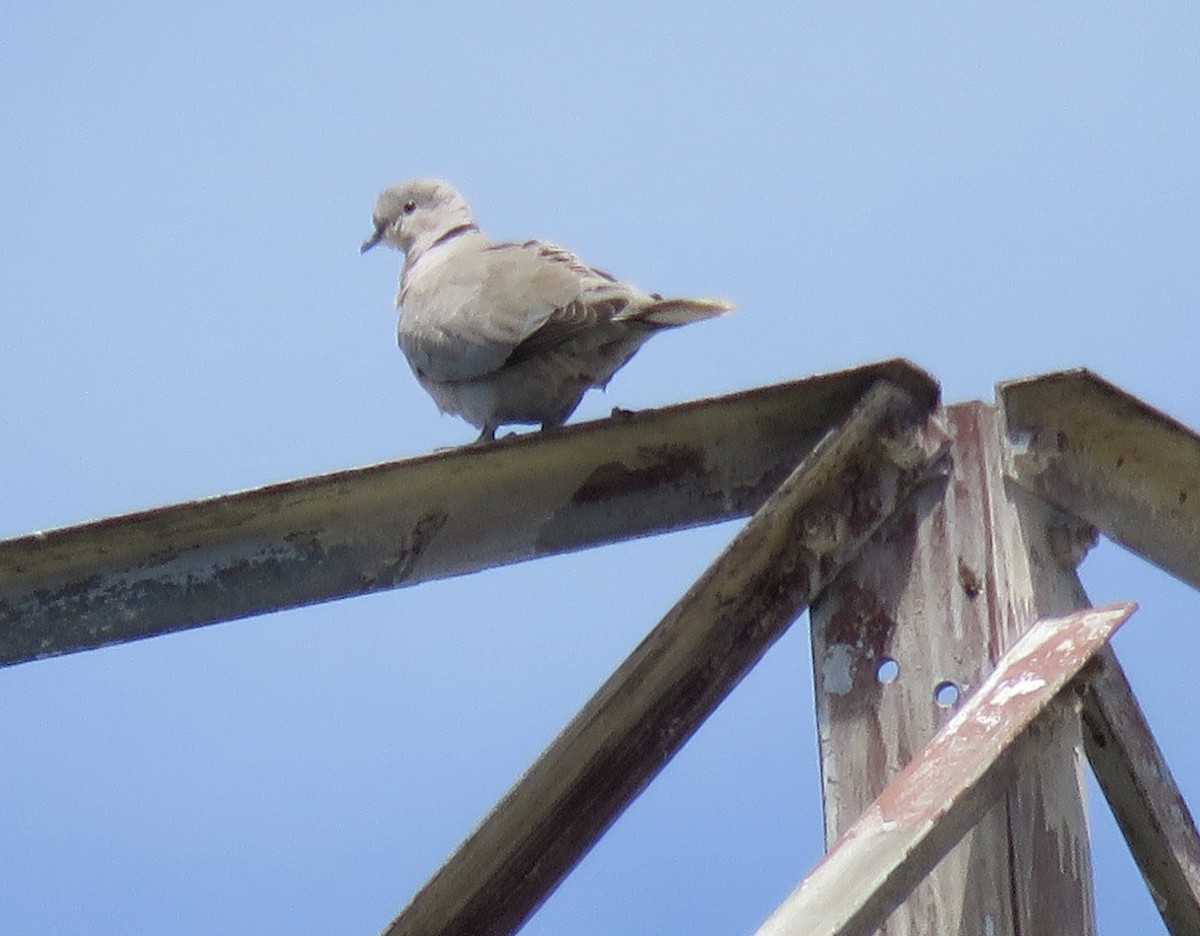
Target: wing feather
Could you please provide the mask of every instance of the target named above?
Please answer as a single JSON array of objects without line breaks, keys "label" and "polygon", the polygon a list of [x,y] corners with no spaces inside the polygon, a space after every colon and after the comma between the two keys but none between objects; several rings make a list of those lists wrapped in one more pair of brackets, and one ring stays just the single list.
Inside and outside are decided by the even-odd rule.
[{"label": "wing feather", "polygon": [[399,331],[400,342],[415,370],[424,377],[442,381],[475,379],[548,350],[603,324],[649,297],[615,279],[611,274],[588,266],[573,253],[556,245],[539,241],[501,243],[448,253],[443,260],[427,254],[407,278],[401,294],[403,309]]}]

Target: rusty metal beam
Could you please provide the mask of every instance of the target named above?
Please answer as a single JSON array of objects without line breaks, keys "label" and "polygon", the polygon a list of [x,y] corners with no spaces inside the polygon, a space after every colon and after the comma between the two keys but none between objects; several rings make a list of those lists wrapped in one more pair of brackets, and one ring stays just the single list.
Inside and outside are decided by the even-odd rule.
[{"label": "rusty metal beam", "polygon": [[932,408],[938,387],[924,372],[898,360],[767,388],[503,441],[492,446],[461,448],[123,516],[0,542],[0,666],[148,637],[180,629],[477,571],[482,568],[753,513],[821,437],[839,422],[866,390],[881,380],[902,388]]},{"label": "rusty metal beam", "polygon": [[817,445],[708,569],[588,703],[542,756],[386,930],[387,936],[493,936],[514,933],[809,602],[853,556],[869,536],[933,471],[947,439],[928,418],[930,404],[882,382],[866,394],[838,430]]},{"label": "rusty metal beam", "polygon": [[1118,542],[1190,584],[1200,589],[1200,435],[1087,370],[1071,370],[999,385],[1013,443],[1013,466],[1018,483],[1091,523]]},{"label": "rusty metal beam", "polygon": [[1035,733],[1042,724],[1063,714],[1062,691],[1136,608],[1133,603],[1087,610],[1039,622],[1004,655],[997,667],[948,724],[904,768],[815,869],[758,930],[756,936],[865,936],[879,928],[919,881],[1005,791],[1023,746],[1036,743]]},{"label": "rusty metal beam", "polygon": [[1170,933],[1174,936],[1192,936],[1200,932],[1200,839],[1193,819],[1114,653],[1107,646],[1090,665],[1083,714],[1085,747],[1092,767]]}]

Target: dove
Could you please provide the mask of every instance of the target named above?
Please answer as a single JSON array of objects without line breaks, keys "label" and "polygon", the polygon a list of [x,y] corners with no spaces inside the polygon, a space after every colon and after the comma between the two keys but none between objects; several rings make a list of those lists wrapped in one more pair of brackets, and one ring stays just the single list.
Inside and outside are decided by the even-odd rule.
[{"label": "dove", "polygon": [[481,431],[475,443],[491,441],[502,424],[539,424],[544,431],[564,424],[590,388],[604,388],[612,377],[656,332],[727,313],[734,306],[720,299],[664,297],[644,291],[586,263],[566,248],[542,241],[493,242],[476,226],[465,198],[448,183],[435,179],[416,179],[389,187],[378,196],[373,209],[373,232],[361,246],[362,254],[382,243],[405,253],[395,304],[400,311],[397,340],[417,380],[444,413],[456,414]]}]

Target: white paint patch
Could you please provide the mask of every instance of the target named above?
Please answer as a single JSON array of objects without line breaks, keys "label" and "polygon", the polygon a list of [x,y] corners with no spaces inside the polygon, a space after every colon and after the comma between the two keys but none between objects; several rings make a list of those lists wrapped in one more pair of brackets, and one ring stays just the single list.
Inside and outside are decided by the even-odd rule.
[{"label": "white paint patch", "polygon": [[1047,681],[1041,677],[1025,676],[998,689],[990,701],[991,705],[1004,706],[1013,698],[1020,696],[1037,692],[1045,686]]},{"label": "white paint patch", "polygon": [[826,692],[838,695],[848,695],[854,686],[851,673],[854,654],[853,648],[844,644],[835,644],[826,648],[821,670],[822,674],[822,684]]}]

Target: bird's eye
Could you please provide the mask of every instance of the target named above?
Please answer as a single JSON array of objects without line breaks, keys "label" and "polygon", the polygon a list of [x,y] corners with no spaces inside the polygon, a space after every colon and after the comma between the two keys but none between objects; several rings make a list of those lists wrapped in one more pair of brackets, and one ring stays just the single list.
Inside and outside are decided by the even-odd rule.
[{"label": "bird's eye", "polygon": [[415,212],[416,204],[414,201],[410,200],[405,202],[403,206],[403,210],[405,214],[411,214],[414,210]]}]

